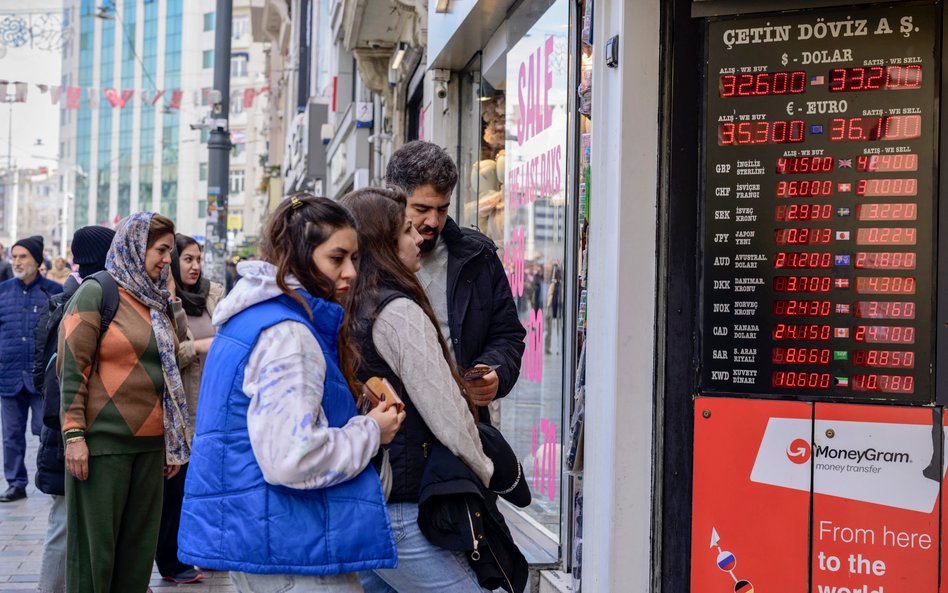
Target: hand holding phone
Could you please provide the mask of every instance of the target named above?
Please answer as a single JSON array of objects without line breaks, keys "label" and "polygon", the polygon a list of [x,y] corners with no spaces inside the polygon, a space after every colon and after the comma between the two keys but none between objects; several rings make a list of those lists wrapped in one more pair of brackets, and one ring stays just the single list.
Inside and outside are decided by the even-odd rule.
[{"label": "hand holding phone", "polygon": [[473,381],[478,380],[497,369],[500,365],[477,365],[464,371],[462,375],[463,380],[468,381]]},{"label": "hand holding phone", "polygon": [[383,378],[376,377],[372,377],[364,384],[365,388],[364,393],[371,403],[371,408],[374,408],[384,401],[389,405],[394,405],[398,413],[402,412],[405,406],[388,380]]}]

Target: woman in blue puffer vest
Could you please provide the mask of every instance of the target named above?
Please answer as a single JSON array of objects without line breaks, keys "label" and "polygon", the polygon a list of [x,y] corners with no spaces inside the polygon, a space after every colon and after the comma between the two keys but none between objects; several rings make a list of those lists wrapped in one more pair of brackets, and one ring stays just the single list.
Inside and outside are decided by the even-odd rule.
[{"label": "woman in blue puffer vest", "polygon": [[379,478],[370,462],[381,446],[391,441],[405,416],[386,402],[364,416],[358,415],[353,395],[357,390],[341,305],[356,274],[357,239],[354,221],[345,209],[328,199],[299,194],[283,201],[269,218],[261,245],[262,260],[241,263],[241,280],[216,309],[212,320],[219,329],[207,358],[200,391],[195,433],[179,532],[179,558],[186,563],[229,572],[237,590],[243,593],[262,591],[362,592],[355,571],[396,566],[396,553]]}]

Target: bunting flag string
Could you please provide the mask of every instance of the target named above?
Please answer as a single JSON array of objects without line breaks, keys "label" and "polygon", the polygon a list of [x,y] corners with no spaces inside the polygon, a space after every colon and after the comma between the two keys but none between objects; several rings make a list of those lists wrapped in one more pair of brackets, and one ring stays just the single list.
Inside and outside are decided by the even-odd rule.
[{"label": "bunting flag string", "polygon": [[[18,81],[0,80],[0,98],[8,97],[8,88],[13,87],[13,102],[27,102],[29,98],[29,86],[35,86],[39,92],[35,97],[49,93],[51,105],[58,105],[65,94],[65,99],[63,103],[66,109],[75,110],[83,107],[83,97],[87,106],[93,109],[97,109],[103,96],[107,105],[114,109],[123,109],[132,104],[135,96],[139,97],[142,108],[157,108],[179,110],[184,106],[185,91],[181,88],[156,90],[154,94],[146,90],[108,88],[100,89],[89,87],[34,84]],[[245,109],[252,108],[257,97],[271,90],[270,85],[261,87],[233,90],[230,97],[231,104],[242,103]],[[210,88],[205,88],[187,95],[194,106],[208,105]]]}]

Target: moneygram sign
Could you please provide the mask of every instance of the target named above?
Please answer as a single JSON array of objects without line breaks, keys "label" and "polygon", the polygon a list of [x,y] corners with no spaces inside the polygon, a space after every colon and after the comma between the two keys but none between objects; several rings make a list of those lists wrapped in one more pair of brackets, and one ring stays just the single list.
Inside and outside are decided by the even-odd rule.
[{"label": "moneygram sign", "polygon": [[909,454],[904,452],[899,452],[879,451],[873,448],[861,450],[851,449],[837,449],[826,446],[817,446],[815,456],[816,459],[843,460],[855,461],[858,465],[865,461],[874,462],[876,461],[890,463],[911,463],[911,458]]},{"label": "moneygram sign", "polygon": [[[923,471],[931,462],[933,454],[931,426],[908,424],[818,420],[814,422],[805,419],[770,418],[759,447],[750,478],[753,482],[847,499],[928,513],[932,512],[938,497],[939,483],[923,476]],[[811,434],[816,435],[816,442],[810,445]],[[890,446],[895,443],[900,445],[896,451]]]}]

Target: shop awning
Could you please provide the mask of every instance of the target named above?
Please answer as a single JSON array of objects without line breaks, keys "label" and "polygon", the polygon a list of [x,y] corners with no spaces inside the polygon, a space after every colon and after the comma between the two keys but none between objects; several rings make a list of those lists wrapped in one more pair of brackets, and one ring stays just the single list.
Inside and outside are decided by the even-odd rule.
[{"label": "shop awning", "polygon": [[516,4],[516,0],[454,0],[448,3],[447,12],[437,12],[438,2],[429,2],[428,25],[428,58],[429,68],[460,70],[465,66],[474,54],[484,48],[495,32],[504,21],[511,7]]}]

